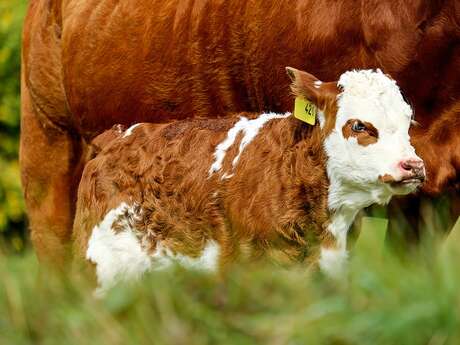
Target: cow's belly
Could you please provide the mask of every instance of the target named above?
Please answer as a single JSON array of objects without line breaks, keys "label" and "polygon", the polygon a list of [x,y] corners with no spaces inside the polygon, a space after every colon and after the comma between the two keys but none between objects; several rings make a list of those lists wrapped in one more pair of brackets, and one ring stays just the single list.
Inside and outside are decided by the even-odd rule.
[{"label": "cow's belly", "polygon": [[[65,11],[63,39],[63,60],[64,82],[69,106],[84,133],[91,135],[97,134],[117,123],[128,125],[137,122],[158,122],[189,117],[211,117],[230,112],[270,110],[280,112],[290,110],[292,99],[284,67],[290,65],[307,70],[322,78],[332,80],[346,69],[373,65],[372,57],[366,55],[358,40],[352,41],[346,52],[338,46],[351,37],[350,30],[360,29],[353,25],[341,29],[344,39],[337,39],[336,23],[332,22],[328,30],[321,30],[321,37],[304,37],[309,46],[299,45],[292,40],[298,30],[308,36],[309,32],[297,26],[298,10],[296,2],[286,1],[278,8],[269,2],[256,5],[238,0],[227,1],[211,0],[204,1],[122,0],[115,5],[113,0],[69,1]],[[337,22],[341,18],[330,18]],[[357,43],[356,49],[350,49]]]},{"label": "cow's belly", "polygon": [[[235,75],[241,75],[237,62],[228,60],[228,54],[211,48],[206,45],[224,46],[223,38],[216,37],[213,43],[199,32],[198,24],[189,22],[190,17],[176,12],[191,11],[182,5],[159,0],[149,1],[138,0],[120,1],[115,7],[112,0],[96,1],[71,1],[80,5],[66,9],[72,13],[64,19],[63,48],[64,82],[69,106],[73,114],[78,120],[82,132],[91,135],[97,134],[117,123],[128,125],[139,122],[163,122],[167,120],[201,116],[206,117],[251,108],[246,102],[248,98],[242,79]],[[218,32],[225,23],[221,22],[214,30]],[[178,1],[185,4],[194,2]]]}]

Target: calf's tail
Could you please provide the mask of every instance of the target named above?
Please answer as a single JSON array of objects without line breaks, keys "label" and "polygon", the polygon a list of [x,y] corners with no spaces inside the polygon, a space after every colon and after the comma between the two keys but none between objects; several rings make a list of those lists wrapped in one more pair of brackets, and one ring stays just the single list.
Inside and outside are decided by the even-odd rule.
[{"label": "calf's tail", "polygon": [[122,125],[118,124],[115,125],[109,130],[104,131],[104,132],[96,137],[91,141],[89,150],[88,159],[92,159],[97,156],[100,152],[114,140],[125,134],[126,127]]}]

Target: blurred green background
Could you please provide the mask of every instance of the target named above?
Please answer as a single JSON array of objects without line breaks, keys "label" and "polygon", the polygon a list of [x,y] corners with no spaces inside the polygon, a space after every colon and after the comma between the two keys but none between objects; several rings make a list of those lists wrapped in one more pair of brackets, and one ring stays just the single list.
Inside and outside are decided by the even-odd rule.
[{"label": "blurred green background", "polygon": [[18,159],[20,119],[20,50],[22,23],[27,4],[27,0],[0,0],[0,233],[11,245],[14,250],[21,251],[24,247],[24,236],[26,229],[24,206],[20,184]]}]

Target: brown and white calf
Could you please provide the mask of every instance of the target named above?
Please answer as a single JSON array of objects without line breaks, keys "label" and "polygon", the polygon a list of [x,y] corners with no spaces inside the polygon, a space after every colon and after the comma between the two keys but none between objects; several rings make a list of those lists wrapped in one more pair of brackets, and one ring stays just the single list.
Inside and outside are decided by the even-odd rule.
[{"label": "brown and white calf", "polygon": [[239,258],[259,258],[265,256],[280,260],[319,262],[320,267],[329,274],[336,275],[342,271],[347,255],[347,232],[357,213],[373,203],[386,204],[394,194],[405,194],[414,191],[425,177],[423,163],[410,144],[408,131],[411,123],[412,109],[404,100],[396,83],[381,72],[366,70],[345,72],[337,82],[322,82],[308,73],[288,68],[295,94],[314,103],[318,109],[318,121],[312,126],[297,119],[289,114],[246,114],[218,119],[193,119],[164,124],[139,123],[125,131],[114,130],[98,140],[102,150],[86,165],[79,188],[77,212],[74,227],[74,241],[76,255],[94,263],[99,284],[104,289],[121,279],[130,279],[150,270],[165,267],[174,262],[188,266],[216,270]]}]

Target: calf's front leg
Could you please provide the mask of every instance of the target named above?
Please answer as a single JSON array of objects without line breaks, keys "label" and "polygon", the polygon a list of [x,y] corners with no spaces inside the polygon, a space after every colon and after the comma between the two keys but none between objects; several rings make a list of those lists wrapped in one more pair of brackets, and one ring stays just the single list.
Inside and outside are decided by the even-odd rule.
[{"label": "calf's front leg", "polygon": [[326,228],[320,251],[319,266],[321,270],[328,276],[335,279],[343,276],[346,272],[348,258],[347,245],[347,237],[348,231],[358,211],[341,211],[335,213],[332,217],[330,222]]}]

